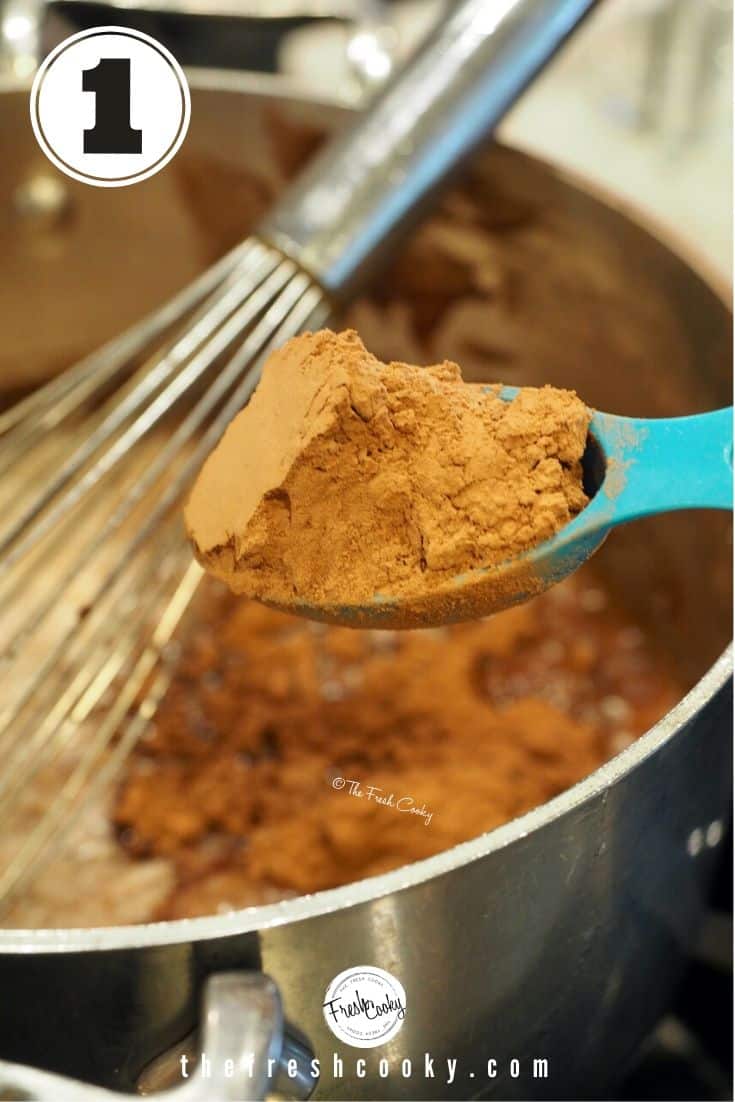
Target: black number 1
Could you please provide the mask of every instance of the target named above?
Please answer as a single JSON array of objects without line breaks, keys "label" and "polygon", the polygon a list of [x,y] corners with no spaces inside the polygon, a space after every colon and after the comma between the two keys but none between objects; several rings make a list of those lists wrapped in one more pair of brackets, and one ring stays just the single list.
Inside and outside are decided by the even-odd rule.
[{"label": "black number 1", "polygon": [[96,108],[94,128],[84,131],[84,153],[119,154],[140,154],[142,150],[142,130],[133,129],[130,124],[130,102],[131,64],[128,58],[102,58],[95,67],[82,72],[82,87],[84,92],[94,92]]}]

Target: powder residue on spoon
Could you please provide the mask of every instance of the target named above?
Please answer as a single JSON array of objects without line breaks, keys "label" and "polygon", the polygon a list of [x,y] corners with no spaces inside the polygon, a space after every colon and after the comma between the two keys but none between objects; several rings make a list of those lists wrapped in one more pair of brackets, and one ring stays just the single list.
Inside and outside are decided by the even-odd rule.
[{"label": "powder residue on spoon", "polygon": [[460,573],[506,561],[555,534],[586,505],[581,464],[591,414],[574,392],[550,388],[523,388],[510,403],[501,399],[494,388],[463,382],[458,365],[449,362],[427,367],[381,362],[370,354],[355,331],[336,333],[326,330],[295,337],[268,358],[252,401],[235,418],[202,469],[185,510],[186,525],[198,560],[235,592],[273,603],[355,604],[382,595],[409,597],[434,590]]}]

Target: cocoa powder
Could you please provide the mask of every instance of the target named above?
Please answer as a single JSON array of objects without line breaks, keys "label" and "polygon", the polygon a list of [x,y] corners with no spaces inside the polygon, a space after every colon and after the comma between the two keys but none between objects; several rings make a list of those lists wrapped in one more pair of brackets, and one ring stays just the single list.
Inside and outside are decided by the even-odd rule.
[{"label": "cocoa powder", "polygon": [[[214,579],[205,578],[182,630],[174,680],[153,721],[152,729],[130,758],[118,795],[115,817],[125,850],[139,858],[167,859],[173,865],[175,886],[155,917],[176,918],[333,887],[429,856],[499,825],[563,791],[648,728],[680,697],[680,688],[642,632],[614,608],[589,565],[530,603],[482,621],[434,630],[399,632],[353,631],[291,617],[234,596]],[[433,817],[401,812],[395,804],[406,796]],[[368,797],[368,788],[394,798],[392,806]],[[365,795],[357,797],[346,783],[356,779]]]},{"label": "cocoa powder", "polygon": [[495,386],[463,383],[459,367],[449,362],[427,367],[381,362],[369,353],[354,330],[336,334],[327,330],[294,338],[268,359],[254,397],[231,425],[202,470],[186,507],[186,525],[197,556],[208,571],[226,581],[234,592],[283,605],[295,601],[352,605],[379,595],[409,597],[426,592],[471,569],[506,562],[555,533],[586,505],[581,466],[590,414],[575,393],[549,387],[521,389],[512,402],[501,399]]}]

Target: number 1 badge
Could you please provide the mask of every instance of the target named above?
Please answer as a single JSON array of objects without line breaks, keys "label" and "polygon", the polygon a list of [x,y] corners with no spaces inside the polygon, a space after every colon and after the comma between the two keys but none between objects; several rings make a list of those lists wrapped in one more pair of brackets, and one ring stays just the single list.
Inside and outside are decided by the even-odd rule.
[{"label": "number 1 badge", "polygon": [[125,28],[108,26],[91,29],[67,38],[46,57],[35,77],[31,91],[30,112],[34,133],[44,153],[62,172],[75,179],[99,187],[125,187],[153,176],[173,158],[186,136],[190,119],[190,95],[186,78],[178,62],[166,48],[146,34]]}]

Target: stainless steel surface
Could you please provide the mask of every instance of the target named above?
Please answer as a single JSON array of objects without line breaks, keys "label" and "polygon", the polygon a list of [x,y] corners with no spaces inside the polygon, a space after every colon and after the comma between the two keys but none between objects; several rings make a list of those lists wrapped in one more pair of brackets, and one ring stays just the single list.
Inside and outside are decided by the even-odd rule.
[{"label": "stainless steel surface", "polygon": [[[238,1100],[243,1097],[257,1099],[265,1098],[272,1080],[269,1070],[269,1060],[276,1066],[280,1058],[283,1041],[283,1016],[281,1002],[276,986],[268,977],[261,974],[223,973],[209,980],[210,996],[205,1005],[203,1049],[211,1059],[212,1078],[206,1083],[200,1077],[196,1097]],[[238,1075],[225,1076],[225,1065],[230,1059]]]},{"label": "stainless steel surface", "polygon": [[[361,17],[361,0],[101,0],[102,5],[121,12],[131,12],[140,11],[209,16],[231,16],[242,19],[272,20],[308,18],[333,18],[351,20]],[[64,0],[64,4],[72,8],[88,4],[90,0]]]},{"label": "stainless steel surface", "polygon": [[184,66],[215,66],[243,71],[278,72],[280,51],[293,30],[336,23],[350,29],[345,34],[346,55],[355,79],[356,89],[374,89],[387,78],[394,65],[395,32],[389,24],[382,0],[0,0],[0,75],[21,79],[33,74],[41,59],[68,35],[99,24],[112,22],[147,32],[167,46]]},{"label": "stainless steel surface", "polygon": [[359,0],[356,10],[354,26],[351,30],[346,47],[347,62],[363,93],[374,93],[391,75],[395,69],[396,31],[391,25],[388,5],[385,0]]},{"label": "stainless steel surface", "polygon": [[0,0],[0,76],[7,74],[17,79],[28,78],[35,70],[39,54],[43,6],[43,0]]},{"label": "stainless steel surface", "polygon": [[454,8],[408,65],[379,95],[368,114],[334,146],[316,158],[261,228],[261,235],[303,265],[331,295],[349,297],[368,280],[396,247],[396,241],[420,220],[427,203],[455,167],[481,142],[594,5],[594,0],[502,0],[492,5],[483,0],[465,0]]},{"label": "stainless steel surface", "polygon": [[[247,0],[50,0],[39,14],[39,35],[40,57],[48,52],[64,38],[73,32],[106,23],[127,26],[150,34],[169,48],[183,66],[214,66],[241,71],[272,72],[278,71],[280,51],[291,32],[306,26],[339,25],[345,28],[361,17],[362,4],[357,0],[255,0],[251,3]],[[27,3],[31,0],[3,0],[7,3]]]},{"label": "stainless steel surface", "polygon": [[[200,1064],[187,1073],[185,1082],[173,1089],[156,1091],[154,1096],[162,1102],[203,1102],[214,1097],[220,1102],[265,1099],[275,1077],[268,1073],[269,1066],[278,1067],[283,1051],[283,1024],[280,997],[272,980],[260,973],[231,972],[211,976],[204,987],[201,1046],[209,1061],[206,1071]],[[47,1102],[62,1100],[86,1102],[108,1102],[121,1097],[118,1093],[23,1065],[0,1061],[0,1098],[31,1099]],[[287,1057],[298,1060],[292,1050]],[[307,1093],[290,1096],[307,1097]]]},{"label": "stainless steel surface", "polygon": [[[727,556],[721,527],[702,516],[695,527],[683,516],[619,534],[605,551],[607,567],[662,630],[695,686],[676,709],[642,739],[585,781],[527,816],[449,852],[374,879],[291,902],[189,921],[92,930],[0,931],[0,983],[13,997],[0,1000],[0,1053],[6,1059],[32,1063],[118,1089],[132,1090],[143,1067],[195,1027],[202,982],[212,973],[241,968],[266,971],[279,984],[287,1021],[304,1033],[323,1060],[338,1050],[348,1072],[341,1082],[323,1075],[316,1097],[470,1097],[488,1084],[476,1057],[550,1057],[551,1077],[534,1085],[536,1097],[586,1097],[591,1086],[608,1091],[634,1048],[664,1006],[696,931],[717,849],[705,846],[690,854],[689,837],[728,815],[730,735],[730,654],[714,661],[728,630],[715,578]],[[581,303],[545,344],[550,382],[579,387],[594,405],[624,410],[641,396],[640,373],[646,371],[645,414],[653,416],[728,401],[730,314],[722,300],[693,269],[623,214],[539,162],[503,149],[488,158],[492,196],[519,193],[558,225],[561,238],[576,248],[548,256],[539,278]],[[407,1055],[423,1066],[423,1053],[458,1058],[478,1073],[472,1082],[358,1079],[354,1073],[355,1050],[337,1046],[321,1015],[326,984],[343,968],[364,962],[386,967],[403,981],[411,1009],[401,1032],[382,1054],[395,1063]],[[274,151],[262,122],[274,108],[307,124],[330,126],[342,116],[328,105],[299,101],[276,82],[193,74],[193,128],[182,156],[207,174],[224,151],[244,171],[254,163],[267,167]],[[134,249],[158,249],[176,275],[177,258],[122,204],[115,209],[115,239]],[[97,197],[78,184],[71,189],[79,220],[62,241],[55,289],[69,287],[68,268]],[[114,242],[93,288],[81,280],[67,309],[88,313],[101,292],[120,283]],[[176,203],[165,180],[140,186],[162,220]],[[660,575],[673,578],[678,604],[674,614],[650,599]],[[506,1070],[491,1086],[496,1098],[522,1097],[528,1082],[512,1081]],[[32,139],[13,126],[19,170],[34,159]],[[0,97],[5,118],[26,117],[26,93]],[[590,264],[604,266],[604,293],[589,298]],[[684,568],[694,546],[707,555],[704,571],[695,577]],[[535,324],[529,288],[517,306],[522,327]],[[51,288],[33,307],[48,312],[55,298]],[[39,335],[51,341],[65,330],[46,324]],[[188,232],[196,237],[201,223],[191,220]]]}]

